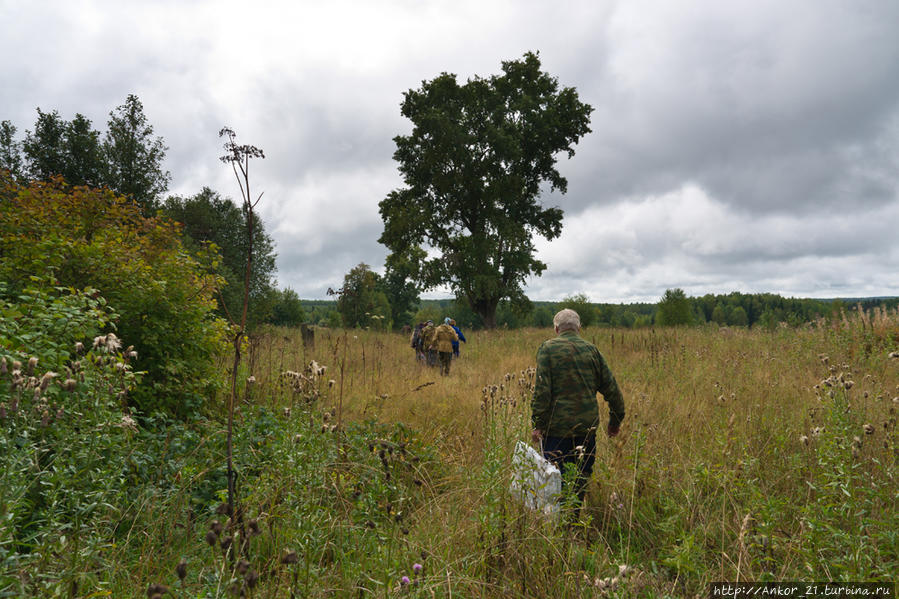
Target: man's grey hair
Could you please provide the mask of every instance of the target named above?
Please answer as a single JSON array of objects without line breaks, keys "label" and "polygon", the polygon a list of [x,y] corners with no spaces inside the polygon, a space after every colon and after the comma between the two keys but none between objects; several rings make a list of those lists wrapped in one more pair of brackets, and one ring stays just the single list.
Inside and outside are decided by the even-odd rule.
[{"label": "man's grey hair", "polygon": [[558,312],[553,319],[553,325],[558,332],[569,330],[576,332],[580,330],[581,323],[580,318],[577,312],[571,309],[566,308]]}]

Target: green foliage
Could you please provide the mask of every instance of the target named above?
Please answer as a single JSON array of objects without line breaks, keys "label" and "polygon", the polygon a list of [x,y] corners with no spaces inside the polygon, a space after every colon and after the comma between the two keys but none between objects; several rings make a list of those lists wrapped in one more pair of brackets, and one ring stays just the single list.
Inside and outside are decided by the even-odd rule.
[{"label": "green foliage", "polygon": [[16,179],[21,179],[24,175],[24,165],[21,153],[21,143],[15,140],[17,129],[9,120],[3,120],[0,124],[0,170],[7,170]]},{"label": "green foliage", "polygon": [[46,181],[57,175],[62,176],[71,185],[81,185],[100,186],[106,182],[105,173],[106,169],[99,140],[99,133],[92,129],[90,120],[78,113],[71,122],[64,121],[56,111],[45,113],[38,109],[38,116],[34,133],[28,131],[23,145],[28,165],[28,172],[32,178]]},{"label": "green foliage", "polygon": [[184,418],[202,408],[220,385],[221,377],[211,360],[222,347],[225,324],[214,316],[213,290],[219,283],[181,245],[177,228],[165,219],[141,217],[133,203],[110,192],[79,187],[71,188],[58,180],[21,186],[6,178],[0,187],[7,200],[0,202],[0,252],[5,257],[0,266],[0,276],[14,290],[24,289],[34,275],[46,280],[53,278],[62,286],[92,286],[107,299],[118,315],[118,334],[133,343],[139,356],[133,366],[146,373],[140,385],[128,396],[131,403],[147,414],[157,410]]},{"label": "green foliage", "polygon": [[385,329],[390,328],[391,307],[384,292],[380,290],[380,277],[369,269],[368,265],[361,263],[345,274],[344,285],[337,291],[329,290],[329,294],[338,294],[337,309],[342,318],[343,326],[350,328],[359,327],[363,328],[372,327],[378,329]]},{"label": "green foliage", "polygon": [[595,308],[590,302],[588,297],[584,294],[578,294],[564,298],[558,305],[558,309],[571,309],[578,313],[580,317],[582,327],[585,328],[593,324],[597,313]]},{"label": "green foliage", "polygon": [[[520,60],[502,62],[503,74],[484,79],[477,77],[460,86],[454,75],[445,73],[405,93],[400,112],[414,124],[411,135],[394,137],[397,147],[394,157],[407,187],[392,191],[379,205],[385,228],[379,241],[401,260],[418,266],[411,278],[424,289],[447,285],[482,317],[487,327],[494,327],[497,304],[505,298],[515,302],[523,298],[522,284],[529,275],[542,273],[546,265],[535,257],[533,234],[552,239],[561,233],[562,210],[542,207],[537,200],[545,182],[564,193],[568,184],[555,167],[557,153],[564,152],[573,157],[575,144],[589,131],[590,106],[579,101],[575,88],[560,88],[557,79],[540,70],[540,61],[536,54],[528,53]],[[427,249],[436,250],[437,254],[429,259]]]},{"label": "green foliage", "polygon": [[[10,170],[14,178],[21,179],[26,175],[32,180],[47,181],[56,176],[62,176],[70,185],[106,186],[138,203],[146,217],[155,214],[159,196],[166,190],[171,177],[162,167],[166,149],[161,138],[153,136],[153,129],[143,111],[142,102],[133,94],[127,97],[125,103],[111,112],[107,131],[102,141],[99,132],[93,129],[90,120],[78,113],[71,122],[63,119],[56,110],[45,112],[38,108],[38,116],[33,131],[27,131],[22,145],[14,140],[16,129],[9,121],[3,121],[0,131],[0,169]],[[25,162],[23,167],[20,149],[24,152]]]},{"label": "green foliage", "polygon": [[111,112],[103,145],[106,165],[106,184],[116,192],[129,198],[138,203],[144,216],[152,216],[155,212],[159,197],[166,191],[171,177],[168,172],[161,169],[167,149],[161,137],[153,137],[153,129],[143,111],[143,106],[136,95],[129,94],[124,103]]},{"label": "green foliage", "polygon": [[109,547],[120,518],[126,486],[124,466],[135,427],[134,421],[121,413],[120,398],[135,386],[132,358],[113,334],[98,336],[88,352],[76,350],[76,342],[81,343],[110,325],[114,314],[92,290],[82,292],[49,286],[46,280],[34,279],[29,286],[11,298],[7,286],[0,287],[0,311],[5,316],[0,319],[0,588],[9,596],[59,596],[81,586],[94,586],[101,571],[108,567]]},{"label": "green foliage", "polygon": [[410,281],[415,269],[399,255],[392,255],[387,258],[385,275],[379,279],[380,289],[384,292],[391,309],[391,319],[395,328],[408,324],[413,324],[413,311],[419,302],[419,291],[415,283]]},{"label": "green foliage", "polygon": [[667,289],[659,305],[656,317],[656,323],[662,326],[668,326],[689,325],[693,323],[693,318],[690,303],[682,289]]},{"label": "green foliage", "polygon": [[23,147],[27,164],[27,172],[32,179],[47,180],[56,175],[61,175],[66,169],[66,158],[65,138],[67,126],[56,110],[46,113],[37,108],[38,115],[33,131],[27,131]]},{"label": "green foliage", "polygon": [[271,324],[278,326],[297,326],[309,320],[309,316],[296,292],[290,288],[282,290],[275,290],[274,295],[275,299],[272,309]]},{"label": "green foliage", "polygon": [[[215,270],[226,282],[216,295],[219,316],[238,323],[243,306],[244,283],[249,242],[248,215],[229,198],[223,198],[216,192],[207,187],[197,194],[186,198],[175,196],[167,198],[163,208],[164,214],[183,225],[184,244],[197,250],[212,243],[222,256]],[[279,298],[275,289],[273,279],[276,269],[276,255],[272,238],[265,232],[264,223],[254,215],[253,238],[253,256],[250,275],[248,321],[250,327],[266,322],[271,322],[275,303],[284,297]]]}]

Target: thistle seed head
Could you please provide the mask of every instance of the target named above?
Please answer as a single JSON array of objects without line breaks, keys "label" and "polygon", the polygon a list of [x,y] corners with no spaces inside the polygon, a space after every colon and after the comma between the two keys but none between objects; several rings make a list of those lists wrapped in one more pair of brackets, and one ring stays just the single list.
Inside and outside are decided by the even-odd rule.
[{"label": "thistle seed head", "polygon": [[186,577],[187,573],[187,563],[185,559],[182,559],[177,565],[175,569],[177,575],[179,579],[183,581]]},{"label": "thistle seed head", "polygon": [[258,584],[259,575],[254,569],[250,569],[246,574],[244,578],[248,587],[252,589]]}]

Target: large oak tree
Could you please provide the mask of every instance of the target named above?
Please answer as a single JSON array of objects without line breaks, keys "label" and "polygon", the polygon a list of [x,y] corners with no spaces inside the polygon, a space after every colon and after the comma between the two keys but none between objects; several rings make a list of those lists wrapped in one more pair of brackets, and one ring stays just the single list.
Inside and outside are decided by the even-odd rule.
[{"label": "large oak tree", "polygon": [[460,85],[453,74],[444,73],[405,93],[400,112],[413,123],[412,133],[395,137],[395,156],[406,187],[392,191],[379,205],[385,228],[380,240],[393,254],[417,266],[411,278],[425,290],[447,285],[482,317],[486,327],[494,327],[497,304],[505,298],[514,302],[525,300],[522,284],[531,273],[539,275],[547,266],[536,258],[533,240],[535,233],[552,240],[561,233],[562,211],[559,207],[544,208],[538,199],[545,184],[564,193],[568,183],[556,168],[557,156],[564,151],[570,158],[579,139],[589,132],[590,106],[580,101],[575,88],[559,86],[557,79],[542,71],[538,55],[527,52],[522,59],[502,62],[502,74],[487,78],[475,77]]}]

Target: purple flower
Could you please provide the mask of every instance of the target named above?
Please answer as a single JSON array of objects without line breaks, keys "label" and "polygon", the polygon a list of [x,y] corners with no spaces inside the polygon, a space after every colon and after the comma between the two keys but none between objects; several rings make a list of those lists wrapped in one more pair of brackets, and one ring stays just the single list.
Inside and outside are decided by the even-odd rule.
[{"label": "purple flower", "polygon": [[422,570],[423,566],[419,563],[415,563],[413,566],[413,570],[415,574],[420,574]]},{"label": "purple flower", "polygon": [[401,579],[401,584],[404,586],[406,586],[410,584],[410,580],[408,576],[403,576]]}]

